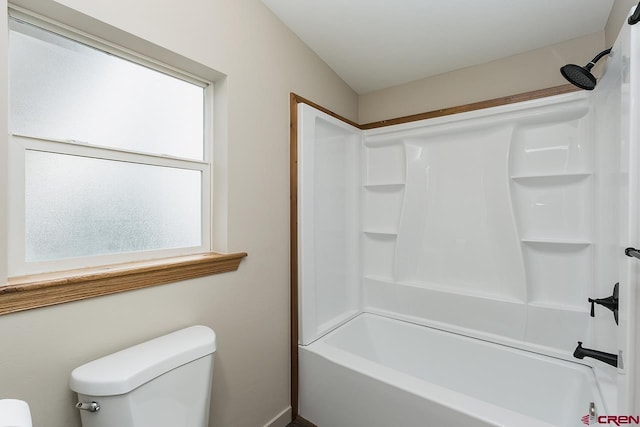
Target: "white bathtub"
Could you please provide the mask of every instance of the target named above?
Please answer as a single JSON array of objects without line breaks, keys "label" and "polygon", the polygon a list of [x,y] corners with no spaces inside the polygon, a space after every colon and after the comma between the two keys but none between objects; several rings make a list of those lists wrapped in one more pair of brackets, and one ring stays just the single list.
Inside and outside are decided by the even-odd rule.
[{"label": "white bathtub", "polygon": [[584,426],[580,418],[587,414],[590,402],[594,402],[600,416],[605,413],[592,369],[584,365],[565,361],[372,314],[362,314],[308,346],[300,346],[300,415],[321,427],[351,427],[432,426],[453,427],[496,426],[531,427],[554,426]]}]

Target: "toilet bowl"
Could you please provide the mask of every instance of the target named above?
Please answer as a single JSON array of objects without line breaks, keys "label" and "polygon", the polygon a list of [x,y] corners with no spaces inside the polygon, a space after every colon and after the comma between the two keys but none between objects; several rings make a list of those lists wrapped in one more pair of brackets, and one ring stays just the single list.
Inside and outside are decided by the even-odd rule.
[{"label": "toilet bowl", "polygon": [[80,410],[82,427],[204,427],[208,425],[214,354],[216,350],[216,337],[214,331],[204,326],[192,326],[123,350],[93,361],[74,369],[71,375],[70,388],[79,395],[76,407]]}]

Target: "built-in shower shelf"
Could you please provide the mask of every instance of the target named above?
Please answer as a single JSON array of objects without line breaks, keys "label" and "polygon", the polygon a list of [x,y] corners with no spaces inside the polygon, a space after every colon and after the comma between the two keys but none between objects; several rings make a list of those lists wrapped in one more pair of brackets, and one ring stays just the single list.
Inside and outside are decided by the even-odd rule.
[{"label": "built-in shower shelf", "polygon": [[380,283],[396,285],[393,277],[384,275],[370,274],[364,274],[364,279]]},{"label": "built-in shower shelf", "polygon": [[370,235],[389,236],[397,236],[398,233],[397,230],[363,230],[363,233]]},{"label": "built-in shower shelf", "polygon": [[588,315],[590,306],[586,304],[578,306],[577,305],[560,303],[549,301],[533,300],[528,303],[529,306],[553,310],[557,310],[563,312],[569,311],[575,313],[580,313]]},{"label": "built-in shower shelf", "polygon": [[555,179],[564,180],[572,180],[584,178],[591,176],[593,174],[590,172],[578,172],[576,173],[563,173],[541,174],[515,175],[511,175],[511,179],[518,181],[536,180],[547,179],[551,180]]},{"label": "built-in shower shelf", "polygon": [[543,244],[564,245],[588,246],[592,244],[592,242],[586,240],[572,239],[532,239],[529,238],[525,239],[521,239],[521,242],[527,244]]},{"label": "built-in shower shelf", "polygon": [[373,184],[366,184],[363,186],[367,189],[375,191],[396,191],[404,189],[405,183],[375,183]]}]

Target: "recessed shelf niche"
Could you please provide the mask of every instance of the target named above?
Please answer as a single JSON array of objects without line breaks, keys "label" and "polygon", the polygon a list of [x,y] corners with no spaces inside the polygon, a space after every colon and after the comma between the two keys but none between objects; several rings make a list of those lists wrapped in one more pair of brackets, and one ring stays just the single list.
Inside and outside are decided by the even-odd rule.
[{"label": "recessed shelf niche", "polygon": [[528,240],[561,241],[589,241],[591,236],[592,218],[592,190],[591,176],[586,174],[572,174],[537,177],[533,177],[525,179],[513,179],[512,184],[514,209],[519,221],[519,230],[521,239]]},{"label": "recessed shelf niche", "polygon": [[390,234],[396,234],[398,230],[398,226],[402,202],[404,186],[400,185],[382,185],[378,186],[366,186],[364,193],[364,213],[363,228],[365,232],[374,232]]},{"label": "recessed shelf niche", "polygon": [[384,280],[392,281],[394,276],[393,269],[396,240],[396,234],[376,233],[363,233],[363,272],[365,277],[372,277]]},{"label": "recessed shelf niche", "polygon": [[392,144],[372,147],[365,147],[365,178],[364,182],[366,187],[378,186],[397,185],[405,182],[405,152],[404,145],[400,142]]}]

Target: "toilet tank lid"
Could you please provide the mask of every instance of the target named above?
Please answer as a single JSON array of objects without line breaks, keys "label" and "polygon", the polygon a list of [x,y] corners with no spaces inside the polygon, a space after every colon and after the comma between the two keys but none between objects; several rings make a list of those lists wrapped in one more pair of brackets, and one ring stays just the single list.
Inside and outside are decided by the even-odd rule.
[{"label": "toilet tank lid", "polygon": [[90,362],[75,369],[71,372],[70,388],[77,393],[93,396],[109,396],[127,393],[147,382],[171,370],[190,362],[216,352],[216,336],[213,330],[205,326],[192,326],[148,341]]}]

